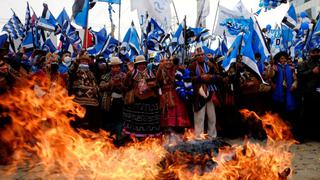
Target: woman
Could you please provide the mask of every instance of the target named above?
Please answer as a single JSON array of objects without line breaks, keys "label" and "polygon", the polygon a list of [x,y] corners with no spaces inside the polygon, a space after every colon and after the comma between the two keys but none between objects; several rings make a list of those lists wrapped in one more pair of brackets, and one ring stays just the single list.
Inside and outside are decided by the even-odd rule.
[{"label": "woman", "polygon": [[157,76],[156,77],[159,84],[161,88],[161,92],[162,92],[160,100],[160,124],[162,128],[186,127],[190,126],[190,121],[185,106],[178,96],[175,87],[175,78],[176,68],[173,63],[173,58],[166,59],[160,66],[157,72]]},{"label": "woman", "polygon": [[134,69],[128,67],[129,71],[127,75],[126,82],[126,86],[128,89],[125,100],[126,105],[123,112],[124,126],[123,132],[126,134],[135,136],[136,137],[141,137],[156,136],[160,135],[160,125],[159,100],[157,94],[158,89],[155,76],[153,73],[146,68],[147,62],[142,54],[135,58]]},{"label": "woman", "polygon": [[122,111],[124,103],[123,98],[124,93],[126,88],[124,82],[125,82],[126,74],[122,72],[120,66],[123,62],[117,57],[111,57],[109,65],[111,68],[111,72],[102,75],[101,80],[99,87],[100,87],[100,92],[102,96],[101,101],[101,106],[104,111],[108,112],[108,117],[104,117],[104,124],[107,131],[111,131],[111,134],[116,134],[116,138],[119,139],[123,123],[122,118]]}]

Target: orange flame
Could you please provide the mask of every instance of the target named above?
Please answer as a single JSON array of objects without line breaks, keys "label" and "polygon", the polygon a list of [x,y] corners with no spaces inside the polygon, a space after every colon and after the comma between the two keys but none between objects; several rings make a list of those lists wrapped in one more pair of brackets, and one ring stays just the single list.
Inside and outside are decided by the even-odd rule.
[{"label": "orange flame", "polygon": [[[66,90],[45,79],[36,82],[32,80],[22,87],[15,89],[10,93],[1,98],[0,105],[5,108],[5,114],[10,115],[13,122],[0,132],[0,140],[8,144],[14,153],[11,160],[11,164],[4,169],[7,178],[19,179],[19,175],[25,178],[34,177],[49,179],[285,179],[290,172],[287,168],[291,167],[292,154],[288,152],[289,146],[293,143],[289,129],[278,117],[268,114],[260,119],[255,113],[243,109],[242,114],[255,117],[261,121],[268,135],[268,142],[264,145],[247,142],[242,146],[235,145],[221,149],[217,157],[206,155],[190,155],[179,151],[169,155],[163,145],[163,141],[173,145],[176,143],[162,139],[147,139],[142,142],[135,142],[119,148],[114,146],[107,132],[101,131],[97,133],[81,129],[76,132],[70,125],[70,121],[74,121],[74,116],[84,116],[85,109],[73,101],[73,97],[68,96]],[[217,163],[217,168],[202,174],[198,168],[203,168],[206,162],[211,159]],[[194,136],[190,130],[183,138],[189,141],[193,140]],[[191,171],[186,164],[191,162],[199,166]]]}]

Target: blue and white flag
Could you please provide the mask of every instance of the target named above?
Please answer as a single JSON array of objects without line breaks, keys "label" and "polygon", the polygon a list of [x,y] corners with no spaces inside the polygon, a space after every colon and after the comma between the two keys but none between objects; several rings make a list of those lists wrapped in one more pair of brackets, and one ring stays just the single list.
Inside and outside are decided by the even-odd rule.
[{"label": "blue and white flag", "polygon": [[13,11],[13,15],[5,25],[4,24],[3,31],[4,31],[8,32],[10,36],[14,39],[24,38],[25,34],[25,31],[24,26],[21,22],[17,15]]},{"label": "blue and white flag", "polygon": [[48,52],[54,53],[57,49],[56,47],[50,38],[51,37],[47,38],[47,39],[44,43],[42,47],[42,49]]},{"label": "blue and white flag", "polygon": [[264,62],[268,60],[269,60],[270,55],[271,55],[267,45],[263,34],[262,34],[260,26],[257,20],[253,21],[252,19],[253,26],[252,33],[252,46],[254,54],[258,53],[259,54],[261,55],[261,61]]},{"label": "blue and white flag", "polygon": [[25,19],[25,29],[26,33],[31,29],[32,17],[31,19],[29,4],[27,1],[27,5]]},{"label": "blue and white flag", "polygon": [[121,2],[121,0],[93,0],[93,2],[105,2],[115,4],[120,4]]},{"label": "blue and white flag", "polygon": [[287,53],[289,49],[290,51],[290,47],[293,45],[294,31],[294,30],[290,28],[285,25],[283,25],[281,26],[282,30],[282,46],[281,51],[286,51]]},{"label": "blue and white flag", "polygon": [[48,5],[44,3],[43,5],[44,9],[43,10],[42,15],[39,20],[37,25],[45,30],[50,31],[52,32],[56,30],[57,21],[48,8]]},{"label": "blue and white flag", "polygon": [[146,30],[147,41],[146,44],[149,50],[158,51],[163,50],[162,41],[165,35],[165,32],[158,24],[153,18],[151,18],[148,23]]},{"label": "blue and white flag", "polygon": [[132,24],[130,28],[128,30],[123,40],[123,42],[121,46],[126,46],[126,49],[129,50],[130,56],[132,61],[134,57],[134,56],[139,55],[143,53],[140,47],[140,42],[138,34],[136,29],[132,21]]},{"label": "blue and white flag", "polygon": [[67,10],[63,9],[57,18],[57,22],[61,28],[62,27],[63,27],[66,22],[70,22],[70,20],[69,16],[66,11]]},{"label": "blue and white flag", "polygon": [[222,63],[222,67],[227,71],[229,70],[231,64],[235,62],[236,62],[237,58],[240,54],[240,49],[242,45],[243,41],[243,32],[242,32],[240,33],[239,33],[233,43],[229,49],[229,53],[225,58]]},{"label": "blue and white flag", "polygon": [[293,4],[291,4],[288,10],[286,15],[284,17],[282,21],[282,23],[286,24],[289,27],[293,29],[297,24],[297,18],[295,9]]},{"label": "blue and white flag", "polygon": [[34,35],[32,31],[28,31],[25,38],[24,39],[21,44],[22,47],[27,49],[35,47],[34,46]]},{"label": "blue and white flag", "polygon": [[171,5],[171,0],[131,0],[131,11],[137,10],[138,14],[138,17],[145,17],[147,13],[149,15],[147,16],[154,18],[161,26],[166,32],[170,31],[172,17],[171,14],[171,8],[170,3]]},{"label": "blue and white flag", "polygon": [[108,55],[116,51],[117,46],[118,48],[119,42],[119,41],[112,37],[113,36],[108,35],[106,40],[105,41],[105,42],[100,52],[98,53],[101,54],[106,54]]}]

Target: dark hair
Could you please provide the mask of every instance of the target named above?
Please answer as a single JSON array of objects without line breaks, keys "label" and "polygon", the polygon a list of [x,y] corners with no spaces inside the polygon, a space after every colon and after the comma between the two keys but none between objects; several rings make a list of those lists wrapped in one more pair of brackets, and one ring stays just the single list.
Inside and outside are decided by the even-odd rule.
[{"label": "dark hair", "polygon": [[283,51],[280,52],[278,52],[274,57],[275,64],[276,63],[278,63],[281,57],[284,56],[287,60],[289,56],[287,52]]}]

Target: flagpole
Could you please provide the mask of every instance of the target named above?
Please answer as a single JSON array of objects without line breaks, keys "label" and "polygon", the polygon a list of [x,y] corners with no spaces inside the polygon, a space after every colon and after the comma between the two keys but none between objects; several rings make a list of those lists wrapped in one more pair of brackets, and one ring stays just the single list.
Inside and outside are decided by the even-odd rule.
[{"label": "flagpole", "polygon": [[183,65],[185,61],[186,49],[186,17],[185,15],[183,22],[184,22],[183,25],[184,23],[183,32],[183,37],[184,41],[183,45],[182,58],[182,63]]},{"label": "flagpole", "polygon": [[177,25],[179,25],[179,21],[180,23],[178,16],[176,8],[174,1],[175,0],[171,0],[174,10],[176,17],[177,21]]},{"label": "flagpole", "polygon": [[219,10],[220,2],[220,0],[218,0],[217,9],[216,10],[215,17],[212,30],[212,34],[213,34],[216,23],[217,19],[217,15]]},{"label": "flagpole", "polygon": [[[217,9],[216,10],[215,17],[212,30],[212,34],[213,36],[214,29],[216,24],[218,11],[219,9],[220,4],[220,0],[218,0]],[[211,39],[209,46],[210,47],[211,47],[211,43],[212,41]]]},{"label": "flagpole", "polygon": [[119,15],[118,19],[119,17],[118,24],[118,57],[120,53],[120,36],[121,38],[120,33],[121,19],[121,0],[120,0],[119,7]]}]

